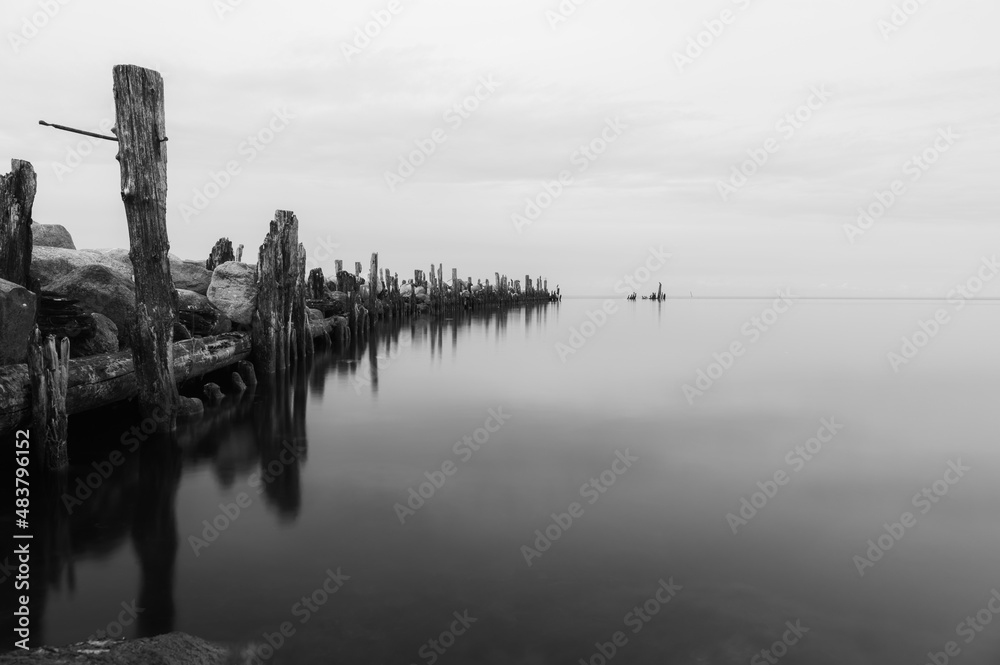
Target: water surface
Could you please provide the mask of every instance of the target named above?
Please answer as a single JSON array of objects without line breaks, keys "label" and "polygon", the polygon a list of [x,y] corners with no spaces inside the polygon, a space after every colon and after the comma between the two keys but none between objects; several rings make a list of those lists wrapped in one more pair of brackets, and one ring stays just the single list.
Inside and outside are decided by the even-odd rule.
[{"label": "water surface", "polygon": [[[268,660],[277,663],[448,663],[599,663],[620,630],[613,661],[625,663],[744,663],[789,634],[787,621],[809,629],[796,643],[775,649],[783,663],[920,663],[955,640],[962,664],[996,663],[1000,657],[1000,620],[958,633],[967,617],[993,618],[987,604],[1000,583],[1000,458],[996,450],[1000,306],[974,303],[959,311],[944,301],[798,301],[756,337],[745,326],[772,304],[763,300],[612,302],[616,309],[600,327],[602,300],[566,300],[559,305],[458,319],[420,320],[388,332],[350,356],[322,354],[313,365],[208,411],[204,420],[184,425],[172,445],[142,445],[67,516],[65,502],[53,497],[47,546],[49,585],[40,640],[51,645],[77,641],[114,625],[129,602],[142,609],[123,631],[127,637],[179,630],[227,643],[274,642],[283,622],[290,635]],[[72,424],[70,493],[132,425],[119,410]],[[951,321],[895,373],[886,357],[942,307]],[[703,394],[688,400],[683,389],[736,341],[744,350]],[[878,561],[859,570],[857,558],[907,511],[916,520]],[[758,489],[758,481],[776,492],[734,534],[730,518]],[[939,500],[914,503],[914,496],[944,478],[950,461],[968,468]],[[808,459],[792,451],[817,434],[826,419],[837,433]],[[429,475],[441,485],[412,514],[400,509]],[[546,528],[560,537],[527,564],[525,551]],[[456,612],[476,619],[454,639],[441,634],[454,626]],[[576,501],[578,515],[566,529],[551,524]],[[205,544],[205,520],[227,527]],[[243,502],[238,518],[221,518],[223,506]],[[637,622],[633,608],[645,604],[657,613]],[[650,604],[662,582],[680,588]],[[765,481],[784,471],[787,484],[771,488]],[[450,647],[436,654],[432,638]]]}]

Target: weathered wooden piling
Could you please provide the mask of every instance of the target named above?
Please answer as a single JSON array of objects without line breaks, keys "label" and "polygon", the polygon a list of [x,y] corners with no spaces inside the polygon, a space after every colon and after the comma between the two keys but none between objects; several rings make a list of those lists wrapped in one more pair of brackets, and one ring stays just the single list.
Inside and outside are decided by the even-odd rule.
[{"label": "weathered wooden piling", "polygon": [[213,247],[206,262],[206,270],[213,271],[219,265],[226,262],[236,260],[235,254],[233,250],[232,242],[227,238],[220,238]]},{"label": "weathered wooden piling", "polygon": [[368,300],[367,305],[370,317],[370,325],[374,326],[376,321],[375,317],[379,279],[378,260],[378,253],[373,251],[371,258],[369,276]]},{"label": "weathered wooden piling", "polygon": [[169,247],[166,226],[167,163],[163,79],[157,72],[132,65],[118,65],[113,70],[117,134],[119,145],[118,159],[121,173],[121,195],[124,203],[130,238],[130,257],[133,268],[136,301],[132,348],[139,391],[139,408],[144,418],[152,417],[156,409],[166,414],[166,418],[153,420],[161,430],[174,430],[179,397],[173,375],[173,323],[176,317],[177,295],[171,277],[168,255]]},{"label": "weathered wooden piling", "polygon": [[28,348],[28,361],[27,365],[31,386],[32,426],[35,439],[42,444],[46,468],[54,470],[64,469],[68,466],[67,443],[68,417],[67,406],[67,392],[69,376],[69,338],[63,337],[57,344],[55,336],[50,335],[43,337],[37,326],[33,332]]},{"label": "weathered wooden piling", "polygon": [[298,241],[298,221],[293,212],[278,210],[270,225],[270,229],[259,251],[257,269],[257,305],[252,322],[253,355],[254,363],[259,371],[270,373],[287,368],[291,364],[293,345],[300,346],[295,340],[296,331],[302,331],[307,317],[303,302],[297,308],[295,301],[304,292],[298,283],[304,270],[304,262],[300,261],[300,245]]},{"label": "weathered wooden piling", "polygon": [[308,297],[313,300],[321,300],[325,299],[325,291],[326,287],[324,274],[322,268],[318,267],[311,270],[309,274],[308,283]]},{"label": "weathered wooden piling", "polygon": [[305,270],[307,261],[306,251],[303,243],[298,243],[297,252],[297,262],[295,266],[294,285],[294,291],[292,295],[293,337],[293,350],[298,359],[304,359],[312,357],[314,353],[314,339],[310,329],[310,322],[306,300],[308,292],[308,287]]},{"label": "weathered wooden piling", "polygon": [[0,177],[0,278],[13,283],[30,289],[30,268],[33,242],[31,229],[33,204],[37,188],[37,176],[31,164],[26,161],[11,159],[11,173]]}]

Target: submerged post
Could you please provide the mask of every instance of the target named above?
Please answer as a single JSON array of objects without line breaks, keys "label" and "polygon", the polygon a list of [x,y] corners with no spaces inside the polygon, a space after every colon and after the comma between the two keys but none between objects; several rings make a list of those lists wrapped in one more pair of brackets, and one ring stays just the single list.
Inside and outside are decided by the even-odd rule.
[{"label": "submerged post", "polygon": [[30,268],[32,252],[32,209],[37,187],[37,177],[31,164],[26,161],[11,159],[11,173],[0,177],[0,279],[25,287],[30,289]]},{"label": "submerged post", "polygon": [[131,65],[118,65],[113,71],[121,183],[121,195],[124,203],[130,238],[130,258],[133,266],[136,302],[132,346],[140,412],[157,423],[159,429],[169,431],[175,428],[179,398],[173,372],[173,323],[176,317],[177,295],[172,281],[168,256],[169,247],[166,226],[167,164],[163,80],[158,72]]}]

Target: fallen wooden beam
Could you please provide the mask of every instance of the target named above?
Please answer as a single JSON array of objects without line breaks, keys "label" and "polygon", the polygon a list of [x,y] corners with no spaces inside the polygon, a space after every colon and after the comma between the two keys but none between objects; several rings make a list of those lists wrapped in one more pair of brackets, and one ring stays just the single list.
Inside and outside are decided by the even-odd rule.
[{"label": "fallen wooden beam", "polygon": [[[66,413],[73,414],[111,404],[137,395],[138,389],[131,350],[69,360]],[[235,363],[249,357],[251,349],[250,334],[240,332],[182,341],[173,344],[173,372],[175,381],[180,382]],[[20,364],[0,367],[0,431],[11,429],[31,418],[31,386],[27,366]]]}]

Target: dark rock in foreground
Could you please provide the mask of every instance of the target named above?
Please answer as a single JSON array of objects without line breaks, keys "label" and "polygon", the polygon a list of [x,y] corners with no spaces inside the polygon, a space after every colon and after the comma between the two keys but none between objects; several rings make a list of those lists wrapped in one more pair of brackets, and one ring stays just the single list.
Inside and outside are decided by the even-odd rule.
[{"label": "dark rock in foreground", "polygon": [[63,647],[43,647],[26,651],[22,650],[0,654],[0,665],[240,665],[254,661],[249,651],[242,653],[220,645],[214,644],[184,633],[176,632],[164,635],[128,641],[94,640]]}]

